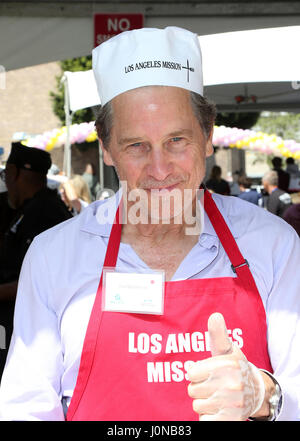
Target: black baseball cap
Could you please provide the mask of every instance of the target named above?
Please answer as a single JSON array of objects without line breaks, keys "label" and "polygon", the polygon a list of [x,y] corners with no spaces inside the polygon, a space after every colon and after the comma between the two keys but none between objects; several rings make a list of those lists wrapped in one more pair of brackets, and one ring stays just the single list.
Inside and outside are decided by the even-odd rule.
[{"label": "black baseball cap", "polygon": [[31,147],[26,146],[20,142],[13,142],[12,145],[10,154],[7,160],[7,164],[15,164],[19,168],[31,171],[39,172],[44,174],[48,174],[47,173],[52,164],[51,157],[49,153],[39,148]]}]

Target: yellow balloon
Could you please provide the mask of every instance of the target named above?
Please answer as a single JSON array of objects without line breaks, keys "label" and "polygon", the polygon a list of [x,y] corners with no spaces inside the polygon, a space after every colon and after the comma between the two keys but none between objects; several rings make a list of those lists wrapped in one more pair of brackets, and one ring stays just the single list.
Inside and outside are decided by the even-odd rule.
[{"label": "yellow balloon", "polygon": [[95,130],[94,132],[92,132],[86,137],[86,141],[89,142],[93,142],[97,140],[97,134]]}]

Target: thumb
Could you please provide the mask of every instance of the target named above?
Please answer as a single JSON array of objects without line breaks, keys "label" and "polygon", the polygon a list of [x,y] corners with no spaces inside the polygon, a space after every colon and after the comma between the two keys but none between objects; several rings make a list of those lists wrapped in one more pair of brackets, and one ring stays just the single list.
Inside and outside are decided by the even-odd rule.
[{"label": "thumb", "polygon": [[218,313],[213,313],[208,320],[208,330],[209,334],[210,348],[212,356],[230,354],[233,350],[233,345],[230,339],[229,339],[227,330],[224,318],[222,314]]}]

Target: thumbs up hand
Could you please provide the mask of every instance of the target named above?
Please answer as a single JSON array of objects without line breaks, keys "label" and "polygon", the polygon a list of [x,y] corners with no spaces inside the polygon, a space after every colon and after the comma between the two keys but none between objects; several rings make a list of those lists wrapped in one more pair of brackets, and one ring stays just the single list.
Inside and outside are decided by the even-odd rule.
[{"label": "thumbs up hand", "polygon": [[259,370],[247,360],[243,353],[237,346],[233,344],[229,338],[225,322],[223,316],[218,313],[214,313],[209,317],[208,324],[208,329],[210,340],[210,344],[212,357],[198,362],[191,366],[188,372],[188,375],[191,382],[188,387],[188,394],[193,400],[193,410],[199,414],[199,420],[214,421],[222,420],[233,421],[240,421],[248,419],[248,417],[255,414],[261,407],[264,401],[265,393],[265,385],[261,374]]}]

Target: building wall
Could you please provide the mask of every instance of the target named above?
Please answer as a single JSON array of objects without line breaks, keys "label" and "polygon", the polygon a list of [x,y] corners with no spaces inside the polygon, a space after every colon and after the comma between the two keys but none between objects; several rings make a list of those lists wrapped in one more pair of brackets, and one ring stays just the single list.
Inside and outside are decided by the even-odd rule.
[{"label": "building wall", "polygon": [[53,114],[49,91],[56,91],[56,81],[55,77],[61,73],[61,70],[58,62],[53,62],[36,66],[19,69],[6,72],[5,89],[0,89],[0,146],[4,147],[5,151],[3,159],[6,159],[10,150],[12,137],[15,132],[25,132],[29,134],[40,134],[44,132],[61,126],[60,120]]}]

